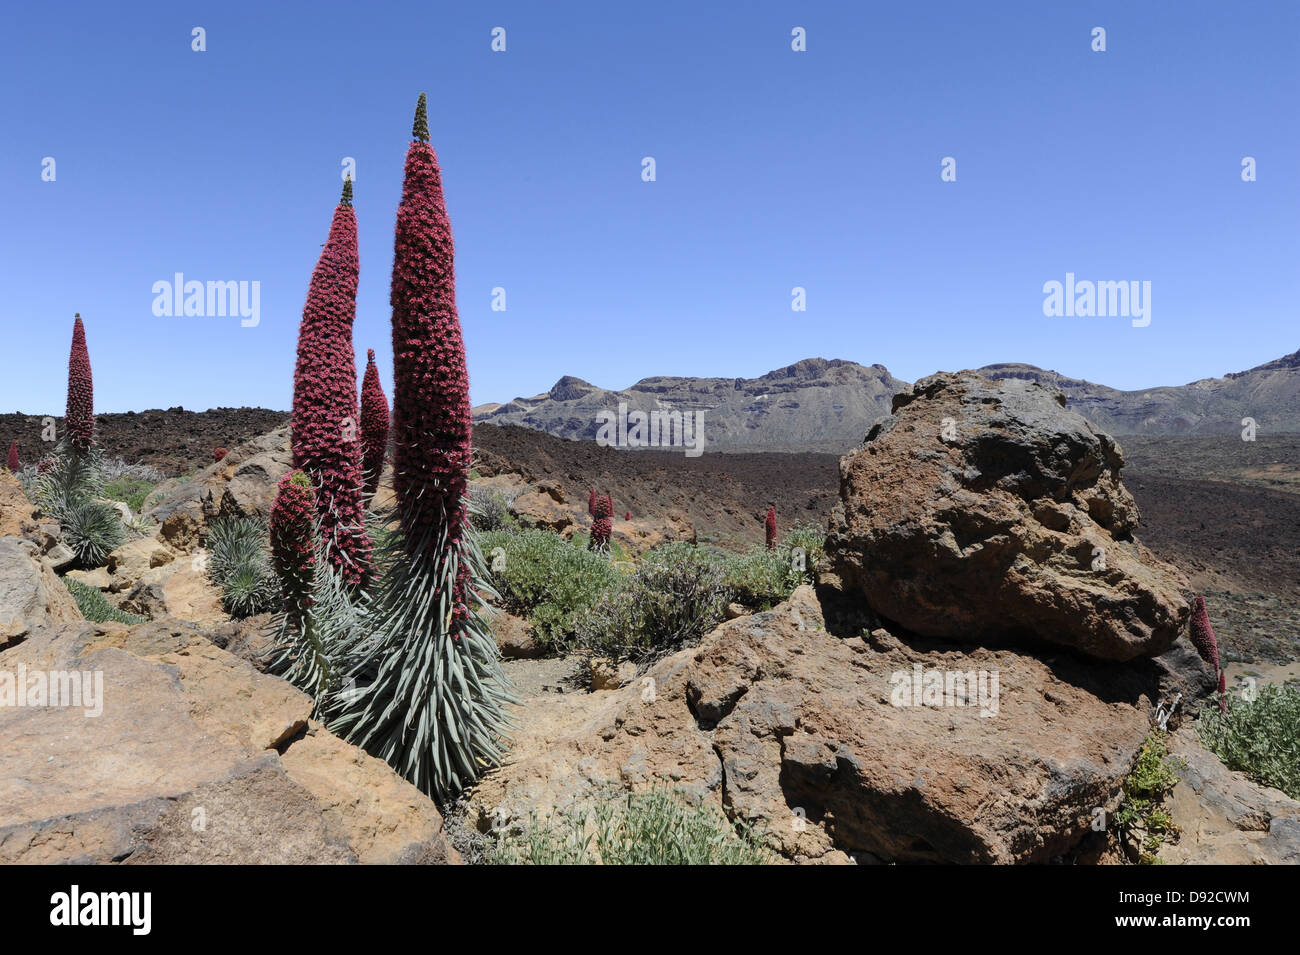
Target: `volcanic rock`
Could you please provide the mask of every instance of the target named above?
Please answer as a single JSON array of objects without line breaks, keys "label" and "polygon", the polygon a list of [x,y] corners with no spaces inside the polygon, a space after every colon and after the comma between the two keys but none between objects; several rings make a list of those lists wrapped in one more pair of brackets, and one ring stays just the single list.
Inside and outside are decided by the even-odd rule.
[{"label": "volcanic rock", "polygon": [[836,506],[827,543],[832,566],[846,589],[860,593],[878,614],[918,634],[996,646],[1056,644],[1099,659],[1120,661],[1163,653],[1182,631],[1190,614],[1182,573],[1157,559],[1134,537],[1139,510],[1119,478],[1124,457],[1114,440],[1065,407],[1064,396],[1022,379],[994,382],[970,371],[932,375],[894,397],[892,414],[875,422],[861,448],[841,459],[841,502]]}]

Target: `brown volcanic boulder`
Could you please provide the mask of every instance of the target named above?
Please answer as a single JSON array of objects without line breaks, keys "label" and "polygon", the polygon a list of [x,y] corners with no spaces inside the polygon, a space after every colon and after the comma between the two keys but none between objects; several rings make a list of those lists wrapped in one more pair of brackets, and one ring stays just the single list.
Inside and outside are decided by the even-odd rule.
[{"label": "brown volcanic boulder", "polygon": [[[727,621],[693,647],[667,657],[627,685],[604,693],[536,696],[512,741],[511,760],[482,779],[469,799],[470,818],[480,825],[524,825],[555,810],[604,798],[611,788],[637,790],[660,786],[702,798],[755,829],[776,852],[791,860],[981,863],[1040,863],[1075,852],[1103,811],[1108,819],[1121,798],[1121,786],[1148,734],[1156,701],[1166,690],[1161,661],[1106,663],[1060,654],[1048,661],[1023,650],[969,647],[876,629],[867,640],[830,633],[818,596],[806,585],[773,610]],[[929,696],[935,674],[971,692]],[[926,684],[923,694],[901,693],[919,678]]]},{"label": "brown volcanic boulder", "polygon": [[894,397],[893,414],[876,421],[861,448],[841,459],[841,503],[836,506],[827,550],[846,589],[859,591],[879,614],[917,633],[989,645],[1049,642],[1101,659],[1121,661],[1163,652],[1188,622],[1187,582],[1176,569],[1159,561],[1132,536],[1139,519],[1136,504],[1119,479],[1123,456],[1114,440],[1065,407],[1064,396],[1022,379],[994,382],[971,371],[931,375]]}]

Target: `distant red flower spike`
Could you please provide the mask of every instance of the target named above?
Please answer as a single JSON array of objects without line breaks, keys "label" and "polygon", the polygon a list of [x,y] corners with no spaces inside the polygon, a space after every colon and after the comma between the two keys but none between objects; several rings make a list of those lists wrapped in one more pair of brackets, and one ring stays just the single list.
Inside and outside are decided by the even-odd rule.
[{"label": "distant red flower spike", "polygon": [[370,500],[378,488],[387,447],[390,423],[388,403],[382,387],[373,349],[369,349],[361,392],[361,416],[362,466],[365,500]]},{"label": "distant red flower spike", "polygon": [[630,521],[631,517],[630,510],[625,513],[625,521]]},{"label": "distant red flower spike", "polygon": [[359,583],[369,570],[372,546],[364,527],[361,470],[361,450],[357,435],[358,406],[352,333],[359,267],[356,220],[350,200],[350,178],[333,216],[328,238],[312,276],[299,330],[292,421],[293,465],[307,472],[317,486],[317,507],[327,558],[346,582]]},{"label": "distant red flower spike", "polygon": [[228,450],[224,447],[216,447],[213,452],[213,456],[214,462],[220,462],[228,454]]},{"label": "distant red flower spike", "polygon": [[74,328],[68,368],[68,384],[65,423],[65,429],[68,441],[75,450],[82,453],[89,451],[94,441],[93,386],[92,374],[82,319],[77,312],[74,321]]},{"label": "distant red flower spike", "polygon": [[20,470],[20,462],[16,439],[12,443],[8,452],[7,467],[11,472],[16,473]]},{"label": "distant red flower spike", "polygon": [[588,506],[588,512],[590,516],[595,516],[595,511],[597,496],[595,489],[593,488],[589,491]]},{"label": "distant red flower spike", "polygon": [[769,550],[775,548],[777,544],[777,521],[774,506],[770,506],[765,519],[766,546]]},{"label": "distant red flower spike", "polygon": [[1227,708],[1226,683],[1226,672],[1220,669],[1219,674],[1218,691],[1220,695],[1219,705],[1221,714],[1226,714]]},{"label": "distant red flower spike", "polygon": [[1189,629],[1189,638],[1200,656],[1218,671],[1220,667],[1218,647],[1216,638],[1209,620],[1205,602],[1203,596],[1196,596]]},{"label": "distant red flower spike", "polygon": [[612,519],[613,509],[612,498],[608,495],[597,497],[595,501],[590,543],[592,548],[600,548],[608,545],[612,532]]}]

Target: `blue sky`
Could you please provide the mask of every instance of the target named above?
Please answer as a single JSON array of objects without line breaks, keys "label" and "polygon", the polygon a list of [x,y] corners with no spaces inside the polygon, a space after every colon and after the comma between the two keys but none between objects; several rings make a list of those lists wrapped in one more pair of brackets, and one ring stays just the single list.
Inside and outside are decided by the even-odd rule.
[{"label": "blue sky", "polygon": [[[73,312],[86,318],[99,410],[290,404],[297,322],[338,194],[343,157],[355,157],[362,268],[355,336],[360,366],[372,346],[391,392],[388,292],[396,205],[415,97],[426,90],[457,246],[458,293],[475,403],[539,393],[567,373],[613,388],[656,374],[754,376],[812,355],[884,364],[901,379],[997,361],[1025,361],[1119,387],[1175,384],[1249,367],[1300,348],[1300,3],[1264,3],[700,3],[652,3],[11,4],[3,33],[0,168],[9,196],[0,249],[7,373],[0,379],[0,411],[61,412]],[[1082,279],[1151,281],[1151,320],[1043,316],[1043,284],[1070,272]],[[260,282],[260,324],[246,329],[233,317],[155,317],[152,286],[179,271],[189,280]],[[942,157],[957,159],[957,182],[940,181]],[[807,312],[790,310],[792,287],[807,289]],[[1243,156],[1256,157],[1258,181],[1241,181]],[[794,26],[807,29],[807,52],[790,50]],[[1094,26],[1107,29],[1107,52],[1091,51]],[[657,181],[642,182],[642,157],[655,157]],[[191,50],[192,27],[206,29],[206,52]],[[506,28],[506,52],[490,50],[495,26]],[[493,287],[506,289],[506,312],[491,310]],[[55,158],[56,180],[42,181],[43,158]]]}]

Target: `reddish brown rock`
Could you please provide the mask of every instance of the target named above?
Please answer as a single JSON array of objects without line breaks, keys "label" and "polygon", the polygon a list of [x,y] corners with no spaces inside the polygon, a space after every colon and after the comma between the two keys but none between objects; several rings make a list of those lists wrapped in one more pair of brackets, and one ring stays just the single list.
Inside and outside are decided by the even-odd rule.
[{"label": "reddish brown rock", "polygon": [[832,566],[847,590],[859,592],[878,614],[916,633],[994,646],[1057,644],[1099,659],[1120,661],[1164,652],[1184,628],[1190,611],[1181,572],[1157,559],[1133,536],[1139,520],[1136,504],[1121,482],[1122,453],[1113,439],[1064,407],[1064,396],[1023,380],[991,381],[971,371],[932,375],[894,397],[893,414],[876,422],[862,447],[841,460],[841,502],[835,508],[828,545]]}]

